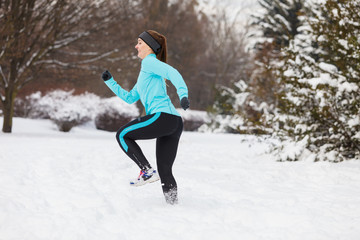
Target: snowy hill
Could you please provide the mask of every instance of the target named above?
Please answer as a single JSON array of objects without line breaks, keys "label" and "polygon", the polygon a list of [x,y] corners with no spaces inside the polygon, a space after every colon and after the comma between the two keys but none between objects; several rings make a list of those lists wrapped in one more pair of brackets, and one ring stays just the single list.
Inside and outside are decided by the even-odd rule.
[{"label": "snowy hill", "polygon": [[[118,147],[113,133],[98,131],[91,126],[74,128],[70,133],[62,133],[48,120],[32,120],[15,118],[13,134],[0,134],[0,240],[67,240],[94,239],[119,240],[152,239],[156,240],[205,239],[285,240],[300,239],[326,240],[333,239],[356,240],[360,235],[360,166],[359,162],[351,161],[336,164],[325,162],[295,162],[278,163],[265,154],[273,140],[260,141],[257,137],[225,134],[206,134],[186,132],[182,136],[178,156],[174,166],[174,172],[179,188],[179,204],[171,207],[165,203],[159,182],[136,188],[129,186],[128,180],[137,176],[138,172],[135,166]],[[151,163],[155,164],[155,141],[140,141],[142,146]]]}]

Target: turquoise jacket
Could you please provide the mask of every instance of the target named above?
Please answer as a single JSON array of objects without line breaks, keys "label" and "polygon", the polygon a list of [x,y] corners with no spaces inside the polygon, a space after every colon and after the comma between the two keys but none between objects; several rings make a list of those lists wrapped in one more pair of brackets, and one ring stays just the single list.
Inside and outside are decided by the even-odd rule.
[{"label": "turquoise jacket", "polygon": [[147,116],[148,115],[159,112],[163,112],[179,116],[181,115],[176,110],[169,97],[167,94],[165,79],[170,80],[175,87],[180,100],[184,97],[188,97],[188,89],[180,73],[176,69],[165,63],[157,59],[155,54],[150,54],[142,60],[140,73],[138,77],[137,82],[131,91],[129,92],[125,90],[112,78],[106,81],[105,82],[108,87],[119,97],[126,102],[130,104],[140,100],[145,108]]}]

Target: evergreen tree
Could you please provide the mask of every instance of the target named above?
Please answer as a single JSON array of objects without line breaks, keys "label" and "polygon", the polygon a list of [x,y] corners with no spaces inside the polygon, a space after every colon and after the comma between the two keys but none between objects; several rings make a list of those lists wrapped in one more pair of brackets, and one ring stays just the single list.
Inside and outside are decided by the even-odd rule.
[{"label": "evergreen tree", "polygon": [[[252,68],[251,73],[241,80],[233,85],[231,91],[227,88],[219,88],[217,96],[213,110],[218,114],[225,114],[220,111],[216,111],[221,105],[233,107],[226,111],[232,113],[230,117],[225,115],[223,118],[212,118],[217,121],[234,118],[236,121],[229,121],[233,126],[225,129],[242,129],[247,128],[247,131],[236,131],[241,133],[245,132],[250,133],[264,133],[272,131],[268,123],[269,113],[273,112],[278,103],[277,96],[280,88],[278,78],[276,72],[281,56],[280,52],[281,48],[288,46],[290,40],[298,33],[297,29],[300,25],[299,17],[303,4],[303,0],[259,0],[259,3],[262,7],[264,11],[261,15],[253,16],[254,20],[251,25],[255,28],[257,34],[252,35],[256,40],[254,56],[251,60],[255,62],[256,66]],[[241,103],[245,106],[239,107],[236,101],[239,96],[243,96],[243,89],[236,86],[242,85],[243,80],[247,86],[246,91],[246,99]],[[234,125],[234,122],[246,125],[240,126]],[[211,126],[225,125],[218,123]],[[237,121],[240,117],[243,121]]]},{"label": "evergreen tree", "polygon": [[254,20],[252,24],[258,27],[261,31],[260,41],[258,42],[257,47],[261,50],[267,47],[269,42],[273,44],[273,49],[276,51],[280,51],[281,48],[289,45],[289,40],[299,33],[297,29],[299,27],[300,23],[298,16],[303,7],[303,0],[258,0],[258,2],[265,12],[265,14],[255,15],[253,16]]},{"label": "evergreen tree", "polygon": [[265,103],[270,107],[269,111],[273,111],[278,106],[278,93],[280,89],[277,71],[277,67],[281,61],[281,49],[289,45],[289,41],[295,37],[298,33],[298,28],[301,24],[300,17],[302,13],[304,5],[302,0],[259,0],[259,3],[265,12],[263,15],[255,16],[252,25],[256,28],[260,30],[260,36],[256,36],[258,42],[255,45],[255,60],[257,65],[251,78],[249,84],[251,91],[251,101],[255,102],[258,105]]},{"label": "evergreen tree", "polygon": [[[290,137],[302,150],[291,156],[284,154],[282,160],[298,160],[307,156],[315,160],[325,160],[337,162],[342,160],[355,158],[360,159],[360,80],[360,16],[359,12],[360,6],[360,0],[327,0],[326,3],[309,6],[306,20],[307,24],[302,27],[303,32],[294,39],[285,53],[288,57],[285,62],[282,82],[286,87],[288,92],[284,93],[284,104],[281,109],[283,114],[276,119],[283,125],[280,133]],[[284,144],[282,152],[286,152]]]}]

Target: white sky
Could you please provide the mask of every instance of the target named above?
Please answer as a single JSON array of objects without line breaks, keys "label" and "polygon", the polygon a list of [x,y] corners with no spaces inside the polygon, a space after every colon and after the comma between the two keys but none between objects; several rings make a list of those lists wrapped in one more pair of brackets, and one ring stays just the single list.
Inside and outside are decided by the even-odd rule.
[{"label": "white sky", "polygon": [[235,14],[240,10],[240,14],[238,18],[241,21],[247,21],[250,15],[251,14],[259,10],[258,0],[199,0],[199,4],[201,8],[203,8],[205,12],[210,12],[214,11],[214,7],[224,8],[228,10],[231,17],[231,15],[235,16]]}]

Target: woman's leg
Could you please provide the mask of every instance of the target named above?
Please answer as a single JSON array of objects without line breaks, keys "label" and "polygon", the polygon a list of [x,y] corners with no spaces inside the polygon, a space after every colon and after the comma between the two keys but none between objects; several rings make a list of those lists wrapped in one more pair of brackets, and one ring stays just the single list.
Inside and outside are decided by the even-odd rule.
[{"label": "woman's leg", "polygon": [[140,139],[149,139],[154,138],[153,134],[147,132],[149,128],[154,128],[153,124],[159,119],[159,115],[151,114],[153,115],[148,115],[134,120],[125,125],[119,129],[116,135],[116,139],[118,142],[120,147],[139,167],[142,170],[150,169],[151,167],[149,163],[138,144],[134,141]]},{"label": "woman's leg", "polygon": [[174,116],[169,114],[163,113],[156,113],[154,114],[148,115],[134,120],[119,129],[116,135],[116,138],[120,146],[127,155],[138,165],[140,169],[145,170],[151,168],[149,163],[138,144],[134,140],[147,139],[152,139],[172,134],[175,130],[176,125],[176,119],[168,116]]},{"label": "woman's leg", "polygon": [[178,200],[177,195],[177,184],[174,177],[172,173],[172,167],[176,157],[178,146],[179,141],[183,128],[182,118],[174,116],[177,122],[175,126],[177,130],[171,134],[167,136],[159,137],[157,140],[156,148],[157,164],[158,170],[160,177],[162,185],[163,192],[168,203],[173,204],[177,203]]}]

